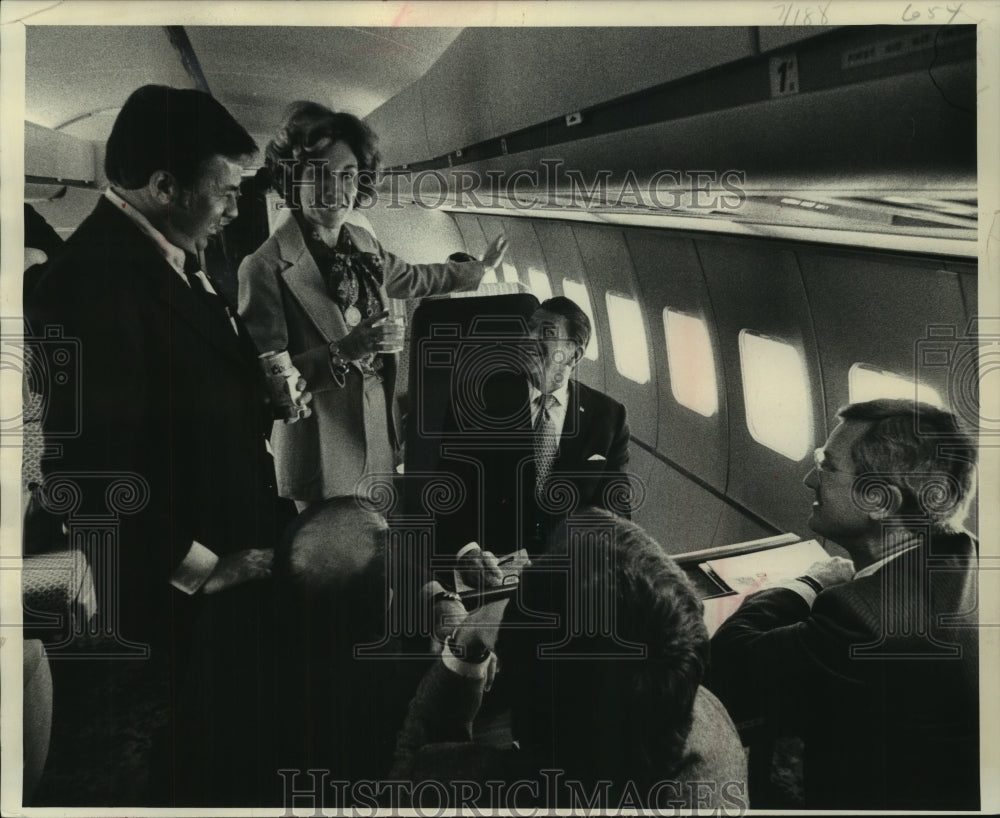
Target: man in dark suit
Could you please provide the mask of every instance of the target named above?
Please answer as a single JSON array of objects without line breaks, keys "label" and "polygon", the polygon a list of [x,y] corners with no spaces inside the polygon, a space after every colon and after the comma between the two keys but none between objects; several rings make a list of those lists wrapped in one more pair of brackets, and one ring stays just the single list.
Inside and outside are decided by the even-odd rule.
[{"label": "man in dark suit", "polygon": [[[698,597],[680,569],[640,527],[602,510],[581,509],[575,520],[555,532],[545,551],[523,570],[517,597],[490,607],[506,606],[502,613],[484,608],[472,613],[447,637],[440,657],[422,679],[397,740],[392,779],[409,781],[413,802],[393,805],[419,807],[428,782],[436,782],[435,797],[452,781],[464,781],[467,801],[488,809],[520,807],[567,808],[579,803],[570,792],[593,794],[592,808],[611,814],[627,799],[630,807],[702,809],[746,809],[746,761],[734,725],[716,697],[699,685],[708,662],[708,638]],[[474,741],[474,726],[486,690],[508,702],[514,746]]]},{"label": "man in dark suit", "polygon": [[842,546],[854,561],[837,558],[814,565],[804,577],[750,596],[713,637],[711,685],[739,723],[763,715],[772,729],[800,735],[805,743],[804,771],[807,808],[922,809],[979,809],[978,697],[977,543],[961,526],[974,490],[975,445],[947,411],[905,400],[878,400],[847,406],[804,482],[815,494],[809,527]]},{"label": "man in dark suit", "polygon": [[454,513],[439,515],[435,535],[435,555],[456,555],[462,564],[463,580],[472,585],[497,581],[494,553],[505,554],[522,549],[536,554],[556,526],[576,509],[592,505],[629,517],[629,487],[625,473],[629,457],[629,432],[624,405],[571,378],[590,340],[591,328],[587,315],[569,298],[557,297],[543,302],[529,319],[524,374],[502,373],[487,379],[479,392],[474,384],[460,386],[453,395],[447,424],[454,430],[454,439],[442,447],[443,455],[437,469],[459,475],[466,497]]},{"label": "man in dark suit", "polygon": [[[198,663],[221,652],[236,657],[238,641],[225,635],[230,628],[250,628],[258,601],[255,581],[269,577],[274,545],[284,520],[265,437],[271,418],[256,350],[248,334],[202,272],[199,257],[208,240],[237,215],[237,198],[243,164],[257,150],[252,138],[216,100],[199,91],[145,85],[130,96],[117,118],[107,144],[105,165],[110,187],[41,280],[27,307],[37,333],[54,326],[68,338],[80,339],[80,390],[50,390],[44,430],[52,434],[77,425],[80,434],[63,442],[62,456],[44,461],[45,494],[52,508],[65,484],[73,483],[77,504],[68,510],[70,530],[84,523],[84,515],[117,515],[117,541],[103,556],[104,610],[112,611],[103,626],[113,631],[118,643],[149,646],[149,666],[175,686],[185,675],[196,639],[204,644]],[[194,669],[205,679],[214,673],[203,666]],[[214,737],[206,732],[203,744],[211,749]]]}]

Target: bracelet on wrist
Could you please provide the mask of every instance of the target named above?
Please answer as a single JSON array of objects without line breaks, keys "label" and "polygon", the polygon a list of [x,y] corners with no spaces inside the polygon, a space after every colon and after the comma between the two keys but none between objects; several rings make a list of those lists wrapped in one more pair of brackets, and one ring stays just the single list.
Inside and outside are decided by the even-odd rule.
[{"label": "bracelet on wrist", "polygon": [[349,362],[341,353],[337,342],[331,342],[328,347],[331,372],[337,385],[342,388],[346,383],[346,377],[349,370]]},{"label": "bracelet on wrist", "polygon": [[436,605],[439,602],[446,599],[457,602],[460,604],[464,604],[461,597],[457,592],[445,590],[443,590],[434,594],[431,598],[432,605]]},{"label": "bracelet on wrist", "polygon": [[804,574],[803,576],[797,577],[797,581],[800,581],[808,585],[817,595],[823,591],[823,587],[819,581],[812,577]]}]

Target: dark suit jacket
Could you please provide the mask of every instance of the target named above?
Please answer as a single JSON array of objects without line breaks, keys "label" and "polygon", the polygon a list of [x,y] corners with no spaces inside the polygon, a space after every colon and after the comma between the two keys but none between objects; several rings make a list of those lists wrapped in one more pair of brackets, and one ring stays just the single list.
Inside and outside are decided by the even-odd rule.
[{"label": "dark suit jacket", "polygon": [[764,714],[775,728],[799,733],[805,741],[805,798],[809,808],[922,809],[978,809],[978,645],[975,541],[965,534],[934,537],[929,543],[902,554],[871,575],[822,591],[811,609],[793,590],[771,589],[752,595],[712,638],[712,686],[738,722]]},{"label": "dark suit jacket", "polygon": [[630,509],[621,492],[626,488],[625,470],[629,457],[629,432],[624,405],[577,381],[570,381],[566,418],[548,485],[549,502],[541,508],[534,496],[536,477],[528,383],[523,377],[504,375],[489,380],[482,391],[484,409],[476,409],[454,398],[446,422],[453,433],[444,441],[438,471],[455,473],[461,480],[465,495],[452,513],[439,513],[435,535],[435,554],[454,554],[471,540],[500,555],[524,548],[533,553],[539,551],[553,528],[577,509],[594,505],[629,517]]},{"label": "dark suit jacket", "polygon": [[[103,197],[47,272],[27,306],[36,335],[51,327],[79,342],[79,391],[50,387],[43,428],[50,439],[75,425],[80,434],[62,441],[62,456],[42,461],[47,483],[61,472],[98,474],[76,479],[82,492],[78,505],[64,509],[69,515],[112,512],[119,520],[120,564],[116,576],[122,601],[122,636],[140,638],[165,631],[180,592],[170,589],[169,580],[195,539],[221,556],[240,549],[274,547],[278,514],[273,468],[264,439],[271,422],[254,345],[243,328],[237,338],[225,317],[207,307],[163,258],[151,240]],[[108,473],[134,474],[149,490],[130,504],[126,496],[107,495]]]},{"label": "dark suit jacket", "polygon": [[[411,781],[415,785],[425,781],[468,782],[481,788],[482,797],[473,799],[481,808],[511,808],[512,803],[522,806],[569,807],[575,803],[564,779],[573,778],[549,768],[547,779],[527,752],[473,742],[473,724],[483,692],[483,682],[449,672],[439,660],[426,674],[410,704],[408,715],[398,736],[391,779]],[[746,761],[735,727],[719,700],[709,691],[699,686],[692,709],[692,722],[680,759],[673,769],[663,769],[661,790],[652,794],[658,807],[667,803],[687,809],[727,807],[741,813],[746,806]],[[532,782],[501,789],[499,798],[485,783],[490,782]],[[621,795],[609,793],[609,801],[602,805],[605,811],[613,813]],[[638,798],[644,802],[649,794],[644,784],[635,783]],[[414,787],[413,793],[435,791],[430,788]],[[594,787],[588,783],[584,790],[589,794]],[[593,718],[590,714],[580,714],[583,719]],[[611,782],[620,787],[627,782]]]}]

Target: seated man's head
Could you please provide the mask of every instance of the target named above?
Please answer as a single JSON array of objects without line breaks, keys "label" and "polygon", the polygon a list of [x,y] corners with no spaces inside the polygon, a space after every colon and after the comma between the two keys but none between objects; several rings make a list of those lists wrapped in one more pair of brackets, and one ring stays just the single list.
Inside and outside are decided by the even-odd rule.
[{"label": "seated man's head", "polygon": [[[276,554],[275,571],[289,598],[315,628],[325,628],[332,638],[364,640],[380,633],[390,598],[386,577],[386,552],[388,525],[381,516],[361,507],[354,497],[338,497],[315,505],[296,517]],[[354,647],[346,642],[340,646],[345,649]]]},{"label": "seated man's head", "polygon": [[565,297],[561,296],[548,299],[539,306],[529,319],[528,329],[530,338],[536,342],[529,368],[529,376],[536,387],[543,393],[552,393],[568,381],[588,345],[591,334],[591,325],[589,319],[576,303]]},{"label": "seated man's head", "polygon": [[838,413],[841,420],[822,448],[816,450],[816,464],[803,481],[816,494],[808,524],[817,533],[839,543],[861,562],[877,560],[883,523],[927,525],[940,532],[960,529],[973,495],[976,454],[975,442],[960,428],[953,413],[909,400],[884,399],[849,405]]},{"label": "seated man's head", "polygon": [[112,186],[146,217],[172,244],[188,252],[196,252],[206,245],[209,238],[238,216],[237,201],[243,165],[258,150],[255,142],[220,103],[202,91],[147,84],[132,93],[118,114],[107,143],[104,169]]},{"label": "seated man's head", "polygon": [[641,528],[604,511],[596,510],[574,518],[552,541],[549,551],[523,573],[519,593],[507,607],[497,647],[501,671],[498,681],[510,687],[513,735],[537,768],[558,768],[580,781],[644,782],[668,778],[678,762],[691,725],[693,702],[708,660],[708,639],[701,602],[681,570]]}]

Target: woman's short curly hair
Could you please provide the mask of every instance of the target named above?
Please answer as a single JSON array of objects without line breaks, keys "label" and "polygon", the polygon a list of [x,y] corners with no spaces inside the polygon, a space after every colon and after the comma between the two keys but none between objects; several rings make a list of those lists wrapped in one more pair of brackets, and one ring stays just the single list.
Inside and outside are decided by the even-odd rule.
[{"label": "woman's short curly hair", "polygon": [[287,181],[299,182],[309,159],[318,157],[331,145],[339,141],[346,142],[358,161],[358,183],[355,203],[367,204],[375,198],[375,175],[381,158],[376,146],[378,136],[361,120],[352,114],[334,111],[321,104],[308,101],[295,101],[286,108],[277,136],[268,143],[265,150],[265,166],[269,172],[271,186],[290,204],[293,190]]}]

